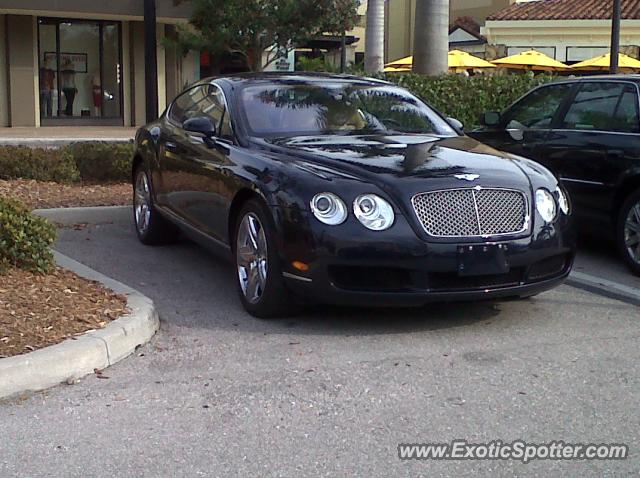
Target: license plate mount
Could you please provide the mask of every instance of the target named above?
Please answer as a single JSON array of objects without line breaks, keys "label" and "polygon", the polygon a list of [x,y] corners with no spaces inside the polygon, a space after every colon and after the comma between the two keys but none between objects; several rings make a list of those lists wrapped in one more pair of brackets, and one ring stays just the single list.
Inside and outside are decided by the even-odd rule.
[{"label": "license plate mount", "polygon": [[482,245],[466,245],[458,247],[458,274],[461,276],[468,276],[491,275],[505,274],[510,271],[510,267],[506,258],[507,246],[504,244],[484,244]]}]

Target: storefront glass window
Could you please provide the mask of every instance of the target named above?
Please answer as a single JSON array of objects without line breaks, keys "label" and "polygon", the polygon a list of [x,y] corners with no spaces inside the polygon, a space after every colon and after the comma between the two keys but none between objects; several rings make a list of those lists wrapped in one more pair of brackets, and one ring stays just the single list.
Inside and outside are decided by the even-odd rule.
[{"label": "storefront glass window", "polygon": [[42,118],[47,118],[58,115],[58,88],[57,84],[56,51],[56,25],[41,24],[39,34],[40,57],[39,78],[40,111]]},{"label": "storefront glass window", "polygon": [[84,120],[89,123],[99,118],[103,123],[105,119],[121,120],[121,61],[120,24],[116,22],[46,19],[39,19],[40,102],[41,120],[51,119]]}]

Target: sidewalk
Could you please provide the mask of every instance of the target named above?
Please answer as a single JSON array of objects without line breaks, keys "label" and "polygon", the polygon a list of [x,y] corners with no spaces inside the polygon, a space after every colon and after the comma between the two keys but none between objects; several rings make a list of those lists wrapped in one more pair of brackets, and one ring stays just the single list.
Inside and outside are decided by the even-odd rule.
[{"label": "sidewalk", "polygon": [[78,126],[66,127],[61,126],[59,127],[22,127],[0,128],[0,145],[20,145],[36,147],[56,147],[75,142],[130,142],[135,138],[136,127],[98,126]]}]

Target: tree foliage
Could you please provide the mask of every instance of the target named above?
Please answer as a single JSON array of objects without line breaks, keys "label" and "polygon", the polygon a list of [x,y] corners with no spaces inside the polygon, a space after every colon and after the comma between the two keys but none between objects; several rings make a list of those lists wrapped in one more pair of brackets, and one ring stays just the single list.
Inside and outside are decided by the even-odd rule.
[{"label": "tree foliage", "polygon": [[[354,27],[357,16],[358,0],[190,0],[193,10],[189,27],[181,28],[178,33],[178,43],[184,52],[191,50],[199,51],[205,49],[215,54],[224,53],[240,54],[245,57],[250,68],[258,71],[277,58],[275,52],[284,49],[289,50],[322,33],[339,34]],[[268,49],[274,52],[264,65],[262,61],[262,53]]]}]

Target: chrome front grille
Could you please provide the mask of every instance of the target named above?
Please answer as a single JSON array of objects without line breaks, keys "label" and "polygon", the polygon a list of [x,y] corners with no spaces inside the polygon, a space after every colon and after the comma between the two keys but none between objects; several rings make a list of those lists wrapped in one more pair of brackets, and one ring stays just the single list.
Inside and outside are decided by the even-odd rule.
[{"label": "chrome front grille", "polygon": [[430,235],[436,237],[462,237],[489,236],[520,233],[528,228],[528,203],[525,194],[515,190],[477,187],[476,188],[444,190],[422,193],[418,194],[412,198],[412,203],[417,216],[425,231]]}]

